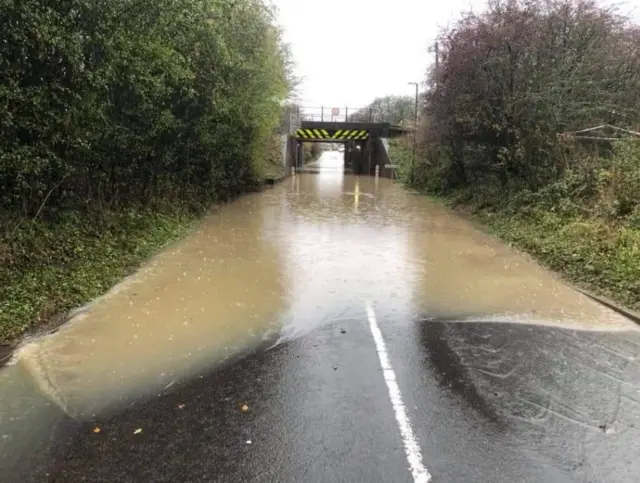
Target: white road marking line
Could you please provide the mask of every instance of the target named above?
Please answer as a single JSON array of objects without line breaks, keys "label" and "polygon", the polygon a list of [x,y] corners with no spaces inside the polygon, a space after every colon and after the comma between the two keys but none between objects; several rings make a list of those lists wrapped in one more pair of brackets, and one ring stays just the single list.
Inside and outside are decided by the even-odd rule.
[{"label": "white road marking line", "polygon": [[386,346],[377,322],[375,313],[370,302],[367,302],[366,307],[371,333],[372,333],[381,366],[383,370],[384,379],[387,385],[391,402],[394,410],[396,419],[402,438],[409,467],[415,483],[426,483],[431,480],[431,476],[427,469],[423,464],[421,451],[410,422],[397,381],[397,379],[388,357]]}]

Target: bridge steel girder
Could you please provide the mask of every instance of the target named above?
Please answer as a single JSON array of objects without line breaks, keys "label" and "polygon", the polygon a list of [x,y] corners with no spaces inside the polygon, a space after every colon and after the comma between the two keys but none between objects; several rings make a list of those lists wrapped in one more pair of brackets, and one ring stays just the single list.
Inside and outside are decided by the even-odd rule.
[{"label": "bridge steel girder", "polygon": [[349,139],[343,138],[337,139],[333,136],[339,131],[343,132],[365,131],[368,136],[355,139],[360,140],[378,137],[395,137],[412,132],[400,126],[386,123],[336,122],[302,121],[299,127],[303,132],[307,130],[317,131],[322,134],[318,136],[315,134],[311,136],[298,135],[298,131],[295,131],[293,135],[300,141],[307,142],[335,142],[344,143]]},{"label": "bridge steel girder", "polygon": [[391,125],[388,123],[370,123],[348,122],[328,122],[306,121],[302,121],[300,129],[323,130],[330,132],[343,131],[366,131],[369,135],[369,137],[388,137]]}]

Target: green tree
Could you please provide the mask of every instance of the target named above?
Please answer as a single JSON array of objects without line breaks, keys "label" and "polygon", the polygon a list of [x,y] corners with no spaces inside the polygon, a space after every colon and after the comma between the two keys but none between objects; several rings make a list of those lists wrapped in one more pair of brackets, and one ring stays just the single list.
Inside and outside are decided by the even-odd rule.
[{"label": "green tree", "polygon": [[388,122],[392,124],[398,124],[413,123],[415,116],[415,98],[408,96],[387,96],[377,98],[366,107],[355,112],[349,115],[349,121],[354,122],[369,122],[370,120],[374,122]]},{"label": "green tree", "polygon": [[428,78],[428,119],[421,137],[436,146],[438,155],[432,159],[440,168],[427,171],[442,177],[437,183],[441,187],[499,184],[499,190],[527,188],[534,191],[560,176],[568,166],[558,148],[557,134],[607,123],[631,128],[640,124],[640,68],[639,29],[614,11],[602,8],[592,1],[548,0],[491,0],[483,13],[467,15],[440,35],[440,62],[437,72],[433,67]]},{"label": "green tree", "polygon": [[292,81],[291,62],[270,8],[260,0],[118,0],[14,1],[3,0],[0,9],[4,38],[0,45],[0,195],[5,218],[49,214],[59,208],[113,207],[123,203],[147,203],[170,199],[192,199],[203,201],[227,197],[254,184],[259,170],[257,154],[280,120],[280,102],[286,98]]}]

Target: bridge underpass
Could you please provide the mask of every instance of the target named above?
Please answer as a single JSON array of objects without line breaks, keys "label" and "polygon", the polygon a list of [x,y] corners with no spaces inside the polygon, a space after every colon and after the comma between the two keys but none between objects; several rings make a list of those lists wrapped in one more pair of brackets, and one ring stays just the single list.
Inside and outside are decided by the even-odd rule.
[{"label": "bridge underpass", "polygon": [[386,122],[345,122],[326,121],[300,120],[291,131],[289,142],[289,148],[293,151],[293,155],[287,158],[291,166],[301,170],[304,164],[304,152],[302,148],[303,143],[340,143],[345,145],[344,154],[344,160],[345,168],[359,175],[378,175],[384,177],[392,177],[393,173],[384,140],[390,137],[399,136],[406,132],[406,128]]}]

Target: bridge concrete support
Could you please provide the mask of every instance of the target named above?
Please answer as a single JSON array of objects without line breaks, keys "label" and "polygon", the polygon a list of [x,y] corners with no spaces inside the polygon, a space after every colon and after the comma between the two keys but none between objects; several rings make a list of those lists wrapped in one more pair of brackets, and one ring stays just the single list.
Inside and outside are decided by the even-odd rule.
[{"label": "bridge concrete support", "polygon": [[363,173],[371,175],[375,175],[375,166],[373,162],[372,149],[372,138],[368,138],[362,145],[362,155]]},{"label": "bridge concrete support", "polygon": [[366,156],[364,149],[364,142],[350,140],[346,142],[344,155],[345,163],[345,168],[352,171],[355,174],[368,174]]},{"label": "bridge concrete support", "polygon": [[298,141],[296,148],[296,169],[301,169],[304,165],[304,148],[303,143],[299,142]]},{"label": "bridge concrete support", "polygon": [[344,156],[343,154],[344,160],[344,166],[346,170],[353,170],[355,173],[354,162],[354,149],[355,149],[353,141],[348,141],[345,143]]},{"label": "bridge concrete support", "polygon": [[368,175],[371,171],[371,155],[369,147],[367,141],[357,142],[356,152],[357,154],[358,174]]},{"label": "bridge concrete support", "polygon": [[344,158],[345,162],[345,168],[358,175],[375,175],[374,145],[372,137],[368,139],[360,141],[354,140],[347,141],[345,144]]},{"label": "bridge concrete support", "polygon": [[298,142],[295,136],[288,134],[286,143],[285,166],[287,173],[291,173],[291,168],[297,166],[298,154],[298,150],[301,143]]},{"label": "bridge concrete support", "polygon": [[392,165],[382,137],[371,137],[362,141],[350,140],[345,143],[344,157],[345,169],[359,175],[368,175],[375,176],[377,167],[379,176],[384,177],[393,177],[393,169],[384,166]]},{"label": "bridge concrete support", "polygon": [[286,151],[285,162],[285,167],[290,174],[292,168],[298,169],[302,167],[304,163],[304,156],[303,143],[298,141],[298,139],[294,136],[288,136]]},{"label": "bridge concrete support", "polygon": [[370,139],[371,147],[371,169],[370,174],[374,175],[376,166],[378,166],[380,177],[393,177],[393,169],[386,167],[384,167],[392,164],[389,158],[388,153],[382,137],[375,137]]}]

